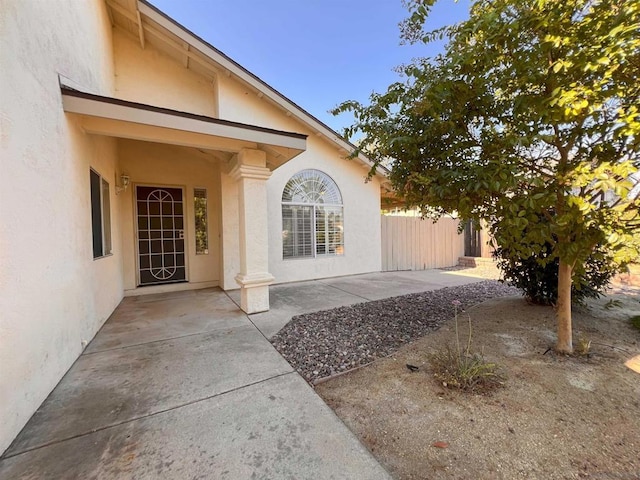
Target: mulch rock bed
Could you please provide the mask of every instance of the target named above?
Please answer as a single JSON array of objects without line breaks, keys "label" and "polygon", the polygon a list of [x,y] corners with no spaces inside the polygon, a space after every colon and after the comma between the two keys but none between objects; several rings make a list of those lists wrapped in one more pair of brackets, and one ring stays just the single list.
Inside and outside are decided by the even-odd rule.
[{"label": "mulch rock bed", "polygon": [[390,355],[403,346],[438,328],[445,321],[454,316],[454,301],[461,302],[457,309],[461,310],[492,298],[519,295],[521,291],[495,281],[483,281],[478,283],[395,297],[296,316],[272,338],[271,342],[290,364],[310,383],[368,364],[376,359]]}]

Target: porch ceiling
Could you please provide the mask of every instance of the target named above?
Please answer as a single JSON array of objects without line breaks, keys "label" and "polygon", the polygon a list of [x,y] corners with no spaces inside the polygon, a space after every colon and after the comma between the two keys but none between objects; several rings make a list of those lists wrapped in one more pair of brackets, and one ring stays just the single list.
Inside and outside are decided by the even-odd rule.
[{"label": "porch ceiling", "polygon": [[86,93],[61,85],[62,100],[64,111],[78,116],[81,127],[88,133],[123,138],[184,146],[220,152],[236,153],[245,148],[262,150],[266,153],[268,167],[274,169],[306,150],[306,135],[270,129],[162,108]]}]

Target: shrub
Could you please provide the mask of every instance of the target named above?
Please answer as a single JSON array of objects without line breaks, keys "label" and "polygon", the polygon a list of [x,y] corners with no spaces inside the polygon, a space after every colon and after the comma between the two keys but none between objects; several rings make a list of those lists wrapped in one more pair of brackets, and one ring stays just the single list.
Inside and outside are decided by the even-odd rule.
[{"label": "shrub", "polygon": [[455,320],[456,346],[447,345],[429,356],[429,360],[435,378],[446,388],[453,388],[468,391],[479,391],[486,392],[503,385],[504,378],[497,364],[485,360],[482,354],[471,352],[471,343],[472,335],[471,320],[469,316],[469,332],[467,344],[465,349],[461,348],[458,331],[458,306],[461,302],[454,302],[455,308]]},{"label": "shrub", "polygon": [[[558,295],[558,259],[550,257],[552,248],[551,243],[545,243],[537,256],[523,258],[508,249],[500,247],[495,250],[494,255],[503,274],[503,281],[520,289],[528,300],[536,304],[551,305],[556,303]],[[596,248],[585,264],[574,269],[574,276],[572,288],[572,299],[580,304],[588,298],[599,298],[610,284],[611,279],[618,273],[624,270],[625,266],[614,264],[601,249]]]},{"label": "shrub", "polygon": [[446,387],[469,391],[487,391],[503,384],[503,378],[499,372],[497,364],[486,361],[482,355],[476,353],[471,354],[461,353],[448,345],[430,356],[430,363],[434,373],[434,377]]},{"label": "shrub", "polygon": [[578,356],[589,356],[591,351],[591,341],[587,336],[579,335],[577,343],[574,349],[574,354]]}]

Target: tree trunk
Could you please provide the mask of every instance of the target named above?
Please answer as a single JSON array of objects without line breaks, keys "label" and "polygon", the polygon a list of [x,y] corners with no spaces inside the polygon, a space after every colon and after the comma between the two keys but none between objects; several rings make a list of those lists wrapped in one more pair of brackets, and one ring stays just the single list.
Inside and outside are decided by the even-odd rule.
[{"label": "tree trunk", "polygon": [[556,350],[561,353],[573,353],[572,338],[571,294],[572,276],[572,266],[560,259],[559,265],[558,284],[558,296],[556,316],[557,316],[557,341]]}]

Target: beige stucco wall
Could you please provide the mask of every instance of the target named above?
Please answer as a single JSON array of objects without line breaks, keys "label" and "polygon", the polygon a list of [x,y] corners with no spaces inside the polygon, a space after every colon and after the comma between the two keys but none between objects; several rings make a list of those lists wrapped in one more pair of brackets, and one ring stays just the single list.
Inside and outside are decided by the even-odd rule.
[{"label": "beige stucco wall", "polygon": [[[379,271],[381,270],[380,217],[379,199],[380,183],[375,179],[365,184],[366,170],[359,163],[341,158],[333,148],[320,139],[309,137],[307,151],[274,171],[268,182],[269,232],[269,264],[270,272],[279,283]],[[323,171],[335,181],[343,197],[344,227],[344,255],[299,259],[282,259],[282,223],[281,200],[284,188],[288,180],[296,173],[302,170],[311,168]]]},{"label": "beige stucco wall", "polygon": [[[218,163],[193,149],[121,140],[84,134],[76,117],[63,112],[57,75],[62,75],[78,88],[97,94],[279,129],[315,135],[299,122],[224,74],[217,81],[198,75],[149,46],[143,50],[135,38],[111,27],[103,0],[0,0],[0,179],[0,401],[0,453],[5,449],[116,307],[125,291],[136,287],[133,188],[116,196],[116,184],[124,172],[136,183],[181,186],[185,188],[189,281],[201,285],[223,283],[224,288],[238,288],[233,278],[239,271],[237,184]],[[269,268],[280,282],[380,270],[379,183],[364,184],[365,168],[341,158],[335,146],[313,135],[308,142],[308,151],[274,172],[268,184]],[[345,201],[345,256],[325,259],[282,261],[280,196],[288,177],[304,168],[318,168],[333,177],[341,190]],[[93,260],[92,245],[89,177],[91,167],[110,182],[113,255]],[[209,195],[210,255],[194,255],[193,187],[206,187]]]},{"label": "beige stucco wall", "polygon": [[23,0],[0,2],[0,226],[0,448],[1,453],[49,393],[119,302],[122,294],[121,266],[117,211],[112,211],[114,255],[93,260],[90,207],[89,170],[91,166],[111,183],[111,201],[114,205],[115,142],[109,139],[84,135],[62,108],[58,73],[91,90],[108,96],[114,91],[111,49],[111,29],[104,4],[98,1],[58,0],[54,1]]},{"label": "beige stucco wall", "polygon": [[303,124],[291,116],[287,116],[285,111],[271,103],[264,98],[260,98],[256,92],[245,86],[232,77],[220,75],[218,79],[218,108],[220,118],[233,121],[310,135],[312,132]]},{"label": "beige stucco wall", "polygon": [[113,34],[113,40],[115,59],[115,96],[125,100],[213,117],[217,116],[215,89],[213,80],[193,72],[161,52],[148,42],[143,50],[139,41],[117,27]]},{"label": "beige stucco wall", "polygon": [[[220,277],[220,176],[217,165],[204,159],[195,150],[165,145],[119,140],[120,170],[130,176],[132,184],[151,184],[183,187],[185,196],[185,205],[188,209],[185,213],[186,228],[187,272],[190,287],[218,285]],[[193,72],[148,43],[142,48],[138,39],[116,27],[113,33],[115,84],[115,96],[126,100],[209,116],[217,117],[217,100],[214,80]],[[119,196],[119,207],[122,215],[124,255],[123,259],[124,287],[127,294],[134,293],[137,285],[133,188]],[[207,188],[209,203],[209,255],[195,255],[193,207],[193,187]],[[137,294],[183,287],[184,285],[139,288]]]},{"label": "beige stucco wall", "polygon": [[[183,188],[185,231],[185,244],[187,264],[187,276],[190,284],[218,285],[220,269],[219,256],[220,249],[219,232],[220,215],[219,198],[219,167],[216,159],[209,159],[192,149],[175,146],[127,140],[118,140],[119,170],[129,175],[132,186],[117,197],[122,223],[123,265],[125,290],[135,289],[137,285],[134,198],[135,184],[166,186]],[[207,189],[208,205],[209,254],[195,254],[194,188],[203,188]],[[148,290],[155,287],[144,287]]]}]

